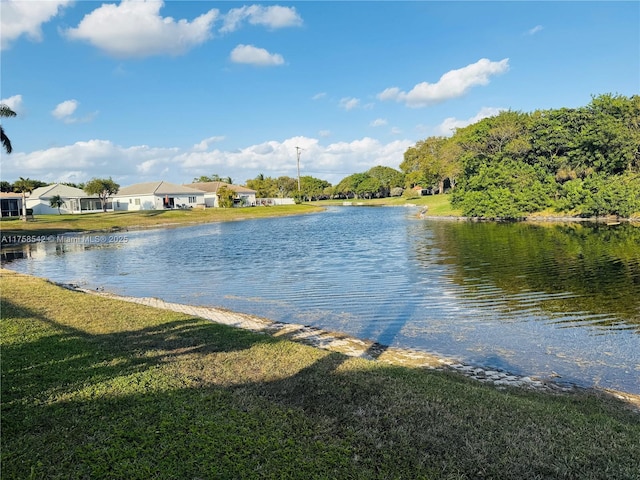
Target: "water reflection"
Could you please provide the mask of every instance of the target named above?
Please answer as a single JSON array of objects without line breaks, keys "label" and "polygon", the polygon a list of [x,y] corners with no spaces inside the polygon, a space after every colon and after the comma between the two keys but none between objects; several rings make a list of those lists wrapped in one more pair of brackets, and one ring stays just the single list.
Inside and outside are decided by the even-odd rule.
[{"label": "water reflection", "polygon": [[[613,227],[594,224],[523,224],[432,222],[423,228],[435,236],[437,244],[446,255],[440,260],[454,269],[453,280],[466,288],[463,301],[470,297],[473,302],[481,301],[498,306],[506,312],[517,311],[524,313],[542,310],[563,326],[580,326],[586,323],[602,327],[640,329],[640,228],[627,223]],[[427,257],[425,267],[432,260]]]},{"label": "water reflection", "polygon": [[496,368],[545,377],[560,375],[566,380],[640,393],[640,334],[640,228],[631,226],[549,225],[475,223],[419,220],[413,211],[397,208],[339,208],[316,215],[213,224],[167,230],[128,232],[128,243],[113,245],[33,244],[8,264],[9,268],[55,280],[127,295],[158,297],[170,301],[200,305],[212,305],[286,322],[301,323],[343,332],[389,345],[421,349]]}]

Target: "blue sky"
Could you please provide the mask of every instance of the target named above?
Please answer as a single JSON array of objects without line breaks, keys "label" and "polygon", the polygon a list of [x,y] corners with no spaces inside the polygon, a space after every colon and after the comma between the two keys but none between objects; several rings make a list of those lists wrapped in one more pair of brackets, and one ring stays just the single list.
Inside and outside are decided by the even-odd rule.
[{"label": "blue sky", "polygon": [[93,177],[111,177],[123,186],[160,179],[181,184],[201,175],[229,176],[239,185],[261,173],[267,176],[296,176],[296,146],[301,147],[300,172],[333,182],[380,164],[398,168],[406,148],[431,135],[449,135],[455,129],[506,109],[525,111],[587,105],[594,94],[611,93],[629,96],[640,93],[640,2],[363,2],[296,2],[124,1],[120,2],[1,0],[1,99],[19,114],[1,122],[15,149],[11,155],[2,154],[1,178],[12,182],[20,176],[49,181],[83,182]]}]

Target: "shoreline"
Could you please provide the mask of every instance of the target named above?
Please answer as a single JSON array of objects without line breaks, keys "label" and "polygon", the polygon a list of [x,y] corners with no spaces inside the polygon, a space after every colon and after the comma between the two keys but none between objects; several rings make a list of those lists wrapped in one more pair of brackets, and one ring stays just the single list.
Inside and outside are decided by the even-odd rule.
[{"label": "shoreline", "polygon": [[392,347],[338,332],[334,332],[306,325],[286,323],[216,307],[207,307],[169,302],[153,297],[136,297],[86,289],[70,284],[51,282],[56,285],[69,290],[196,316],[213,322],[285,339],[349,356],[394,365],[453,372],[482,383],[487,383],[500,390],[508,388],[519,388],[551,394],[568,394],[580,392],[590,392],[598,395],[607,394],[627,403],[632,410],[640,414],[640,395],[612,389],[594,387],[584,387],[570,382],[552,381],[533,376],[513,374],[503,370],[461,363],[455,359],[413,349]]}]

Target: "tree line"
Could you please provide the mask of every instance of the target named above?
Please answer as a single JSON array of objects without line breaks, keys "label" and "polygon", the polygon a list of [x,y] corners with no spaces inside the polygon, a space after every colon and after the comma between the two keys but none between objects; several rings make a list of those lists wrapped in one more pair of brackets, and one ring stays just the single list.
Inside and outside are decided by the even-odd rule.
[{"label": "tree line", "polygon": [[[585,107],[539,110],[529,113],[508,110],[455,131],[451,137],[434,136],[421,140],[405,151],[399,170],[381,166],[345,177],[335,186],[314,177],[301,177],[301,198],[311,200],[330,198],[369,198],[401,195],[414,196],[415,189],[425,193],[436,194],[450,193],[452,205],[470,217],[516,219],[541,211],[574,216],[612,216],[629,217],[640,213],[640,96],[605,95],[595,96]],[[257,191],[259,196],[290,196],[295,190],[295,180],[288,177],[273,179],[261,175],[246,184]]]},{"label": "tree line", "polygon": [[491,218],[519,218],[535,212],[546,211],[585,216],[617,215],[625,218],[640,212],[640,96],[629,97],[608,94],[595,97],[585,107],[539,110],[529,113],[506,111],[455,131],[453,137],[431,137],[406,150],[402,167],[412,181],[434,186],[435,192],[442,192],[446,183],[451,190],[451,202],[468,216]]},{"label": "tree line", "polygon": [[[246,181],[246,186],[256,191],[257,198],[279,198],[292,197],[299,201],[309,201],[333,198],[375,198],[404,195],[413,197],[415,189],[432,194],[451,193],[451,203],[467,216],[489,218],[520,218],[535,212],[548,211],[571,215],[594,216],[614,215],[625,217],[640,213],[640,96],[605,95],[595,96],[585,107],[539,110],[529,113],[508,110],[455,131],[451,137],[434,136],[421,140],[405,151],[399,170],[381,166],[347,176],[334,186],[325,180],[309,176],[296,179],[286,176],[274,178],[261,175]],[[194,182],[220,181],[231,184],[231,178],[214,175],[194,178]],[[4,181],[0,184],[1,191],[21,191],[14,185]],[[9,152],[11,146],[3,130],[3,145]],[[33,188],[47,184],[33,179]],[[12,116],[4,107],[1,116]],[[68,184],[86,190],[87,185]]]}]

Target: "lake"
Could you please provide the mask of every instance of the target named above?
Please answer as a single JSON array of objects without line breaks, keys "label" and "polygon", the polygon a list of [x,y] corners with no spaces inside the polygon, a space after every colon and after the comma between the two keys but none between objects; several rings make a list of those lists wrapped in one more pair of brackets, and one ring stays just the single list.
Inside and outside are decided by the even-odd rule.
[{"label": "lake", "polygon": [[422,350],[469,363],[543,378],[640,393],[640,228],[634,225],[493,223],[419,219],[415,209],[392,207],[330,207],[326,212],[303,216],[229,222],[177,228],[124,232],[126,243],[92,243],[94,236],[77,237],[91,243],[47,242],[27,245],[17,252],[5,249],[6,268],[62,282],[124,295],[157,297],[172,302],[221,307],[284,322],[301,323],[376,341],[388,345]]}]

